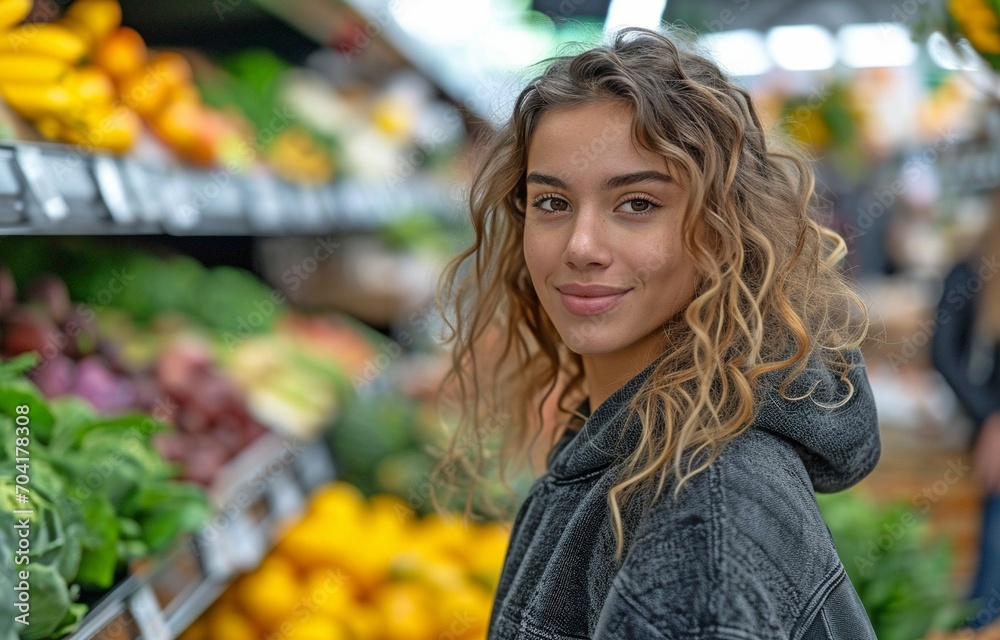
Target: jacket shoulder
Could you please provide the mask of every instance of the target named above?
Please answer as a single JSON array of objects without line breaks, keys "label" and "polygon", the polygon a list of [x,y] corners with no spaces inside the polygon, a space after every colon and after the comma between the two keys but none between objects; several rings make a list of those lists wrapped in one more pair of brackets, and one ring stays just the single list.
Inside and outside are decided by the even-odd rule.
[{"label": "jacket shoulder", "polygon": [[711,634],[722,628],[732,631],[753,630],[753,638],[788,638],[812,622],[829,593],[846,576],[829,531],[821,515],[806,470],[791,444],[773,433],[751,429],[725,446],[715,462],[686,483],[676,498],[666,489],[639,522],[614,586],[646,620],[657,621],[665,637],[694,629]]}]

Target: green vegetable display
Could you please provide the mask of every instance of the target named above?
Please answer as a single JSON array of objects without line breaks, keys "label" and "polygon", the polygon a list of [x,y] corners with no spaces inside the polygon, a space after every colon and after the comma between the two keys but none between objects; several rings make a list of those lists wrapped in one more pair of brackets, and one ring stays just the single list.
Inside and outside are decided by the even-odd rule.
[{"label": "green vegetable display", "polygon": [[971,606],[961,601],[952,588],[949,574],[953,562],[952,553],[945,540],[929,540],[927,522],[917,511],[904,504],[880,506],[853,492],[843,492],[835,494],[819,494],[817,498],[849,577],[864,605],[880,640],[921,640],[932,630],[949,631],[958,628],[974,610]]},{"label": "green vegetable display", "polygon": [[144,325],[162,313],[169,312],[187,316],[203,326],[222,332],[236,333],[249,327],[255,332],[267,332],[282,313],[282,305],[274,303],[271,289],[248,271],[228,266],[208,268],[192,258],[184,256],[158,257],[141,251],[107,250],[91,239],[61,238],[55,246],[48,238],[24,237],[5,240],[3,262],[13,273],[20,289],[43,273],[57,273],[65,280],[71,299],[97,311],[110,307],[123,309],[137,322]]},{"label": "green vegetable display", "polygon": [[[397,393],[353,396],[346,401],[328,436],[331,449],[334,453],[339,478],[356,486],[367,496],[385,493],[397,495],[419,514],[426,515],[434,512],[430,494],[433,470],[440,452],[445,444],[433,407],[423,406],[418,400]],[[495,468],[487,466],[483,473],[485,477],[495,479],[480,486],[473,498],[472,509],[477,516],[491,518],[516,513],[517,505],[524,499],[536,477],[525,469],[506,476],[507,486],[496,478]],[[450,511],[461,512],[465,507],[466,495],[463,491],[451,492],[439,485],[438,497]],[[497,442],[487,442],[486,447],[495,447]]]},{"label": "green vegetable display", "polygon": [[[30,626],[18,624],[8,598],[0,598],[0,640],[60,637],[75,629],[88,607],[77,601],[81,588],[107,590],[130,562],[164,548],[180,535],[197,529],[208,515],[208,503],[201,488],[172,481],[176,471],[155,452],[151,435],[167,427],[149,417],[137,414],[107,419],[97,416],[83,400],[69,397],[48,401],[21,374],[35,364],[35,356],[29,354],[0,365],[0,488],[0,592],[14,594],[20,571],[29,571]],[[27,560],[15,561],[18,545],[15,524],[29,531]],[[28,415],[31,434],[16,433],[16,416]],[[17,475],[27,476],[28,483],[17,489]],[[29,439],[18,452],[17,436]],[[26,518],[15,510],[31,511]]]}]

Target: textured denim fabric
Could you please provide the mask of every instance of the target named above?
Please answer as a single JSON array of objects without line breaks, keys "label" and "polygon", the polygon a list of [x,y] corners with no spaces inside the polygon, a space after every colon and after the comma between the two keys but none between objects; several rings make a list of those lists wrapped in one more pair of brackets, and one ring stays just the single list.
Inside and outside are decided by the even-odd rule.
[{"label": "textured denim fabric", "polygon": [[[638,499],[622,514],[627,534],[625,554],[620,562],[614,560],[614,541],[606,497],[625,456],[638,444],[639,426],[637,418],[624,425],[626,405],[655,366],[654,361],[601,404],[578,432],[567,432],[552,451],[548,472],[536,481],[517,514],[489,624],[489,639],[610,639],[868,640],[876,637],[862,605],[841,564],[831,536],[816,503],[814,491],[840,491],[858,482],[874,468],[881,451],[876,412],[860,352],[852,351],[854,397],[839,408],[825,408],[810,400],[787,402],[773,390],[762,395],[754,426],[726,446],[714,464],[687,483],[674,501],[671,482],[645,514]],[[794,398],[816,384],[815,400],[827,405],[846,395],[846,388],[816,358],[785,394]]]}]

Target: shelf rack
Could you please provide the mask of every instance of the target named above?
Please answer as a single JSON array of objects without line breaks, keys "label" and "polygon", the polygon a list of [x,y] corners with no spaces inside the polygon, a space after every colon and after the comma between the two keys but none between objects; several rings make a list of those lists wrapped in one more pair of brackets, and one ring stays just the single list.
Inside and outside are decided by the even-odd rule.
[{"label": "shelf rack", "polygon": [[143,162],[136,158],[84,152],[65,145],[38,143],[0,143],[0,235],[110,235],[159,234],[182,235],[311,235],[329,233],[371,231],[419,209],[450,223],[458,219],[458,202],[450,198],[451,189],[430,177],[413,176],[397,185],[341,180],[317,187],[306,187],[287,182],[262,169],[248,174],[231,174],[225,170],[203,171]]},{"label": "shelf rack", "polygon": [[196,535],[184,538],[164,552],[131,568],[129,577],[110,591],[94,606],[69,640],[174,640],[216,600],[234,578],[242,572],[256,568],[290,523],[299,519],[311,491],[335,478],[334,464],[325,440],[298,441],[267,434],[256,441],[223,470],[209,493],[214,507],[212,518]]}]

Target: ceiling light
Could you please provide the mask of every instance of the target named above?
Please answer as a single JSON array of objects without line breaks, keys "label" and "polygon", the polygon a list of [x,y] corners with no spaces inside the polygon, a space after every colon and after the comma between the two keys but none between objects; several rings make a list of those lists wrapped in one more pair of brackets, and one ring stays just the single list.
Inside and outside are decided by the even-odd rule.
[{"label": "ceiling light", "polygon": [[897,23],[871,23],[846,25],[840,28],[837,34],[837,39],[841,61],[854,68],[869,67],[884,67],[907,66],[914,62],[918,53],[918,48],[912,40],[906,27]]},{"label": "ceiling light", "polygon": [[758,75],[767,72],[772,66],[772,62],[767,52],[762,34],[756,31],[748,29],[742,29],[702,35],[700,40],[714,60],[729,73],[740,76]]},{"label": "ceiling light", "polygon": [[653,29],[659,29],[668,0],[611,0],[609,6],[604,26],[605,33],[629,26],[638,26]]},{"label": "ceiling light", "polygon": [[771,57],[778,66],[788,70],[821,70],[833,67],[837,60],[836,47],[831,33],[820,25],[775,26],[768,33],[766,39],[767,49]]}]

